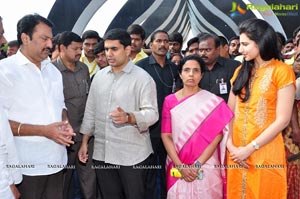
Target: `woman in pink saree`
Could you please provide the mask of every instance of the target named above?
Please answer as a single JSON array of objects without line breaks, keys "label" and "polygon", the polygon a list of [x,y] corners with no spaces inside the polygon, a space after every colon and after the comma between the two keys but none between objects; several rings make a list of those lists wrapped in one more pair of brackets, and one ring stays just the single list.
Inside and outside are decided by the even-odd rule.
[{"label": "woman in pink saree", "polygon": [[[201,198],[210,199],[221,199],[225,196],[224,192],[225,174],[224,168],[226,133],[226,126],[233,116],[233,114],[223,99],[213,94],[198,87],[198,85],[201,79],[205,64],[199,56],[192,55],[184,58],[179,65],[180,76],[183,83],[183,88],[175,93],[166,97],[164,102],[162,114],[162,139],[168,154],[166,165],[167,173],[167,187],[168,193],[167,197],[170,199],[196,199]],[[181,178],[171,176],[171,172],[172,168],[177,168],[181,174]]]}]

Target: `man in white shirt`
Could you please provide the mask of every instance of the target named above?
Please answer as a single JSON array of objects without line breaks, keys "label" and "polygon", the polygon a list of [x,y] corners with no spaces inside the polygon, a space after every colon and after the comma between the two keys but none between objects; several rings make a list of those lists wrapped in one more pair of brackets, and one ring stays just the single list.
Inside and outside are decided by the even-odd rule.
[{"label": "man in white shirt", "polygon": [[18,167],[22,168],[23,180],[18,187],[23,199],[39,199],[43,198],[48,199],[62,199],[62,184],[63,178],[62,171],[67,162],[67,156],[66,147],[73,143],[72,138],[75,134],[68,122],[64,102],[62,76],[55,66],[47,59],[52,45],[52,23],[45,18],[36,14],[24,16],[17,24],[17,32],[18,41],[21,46],[17,54],[0,61],[0,99],[7,114],[13,134],[20,163]]},{"label": "man in white shirt", "polygon": [[6,115],[2,108],[2,105],[0,105],[0,127],[1,125],[0,132],[0,198],[10,199],[15,198],[19,198],[20,194],[16,186],[18,184],[22,181],[22,175],[19,168],[16,166],[20,164],[19,163],[12,132],[11,131]]}]

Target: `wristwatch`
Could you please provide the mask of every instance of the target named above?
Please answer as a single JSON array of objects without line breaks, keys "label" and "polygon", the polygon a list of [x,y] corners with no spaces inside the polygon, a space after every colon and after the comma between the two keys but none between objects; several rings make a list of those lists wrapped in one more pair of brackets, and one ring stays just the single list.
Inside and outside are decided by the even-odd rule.
[{"label": "wristwatch", "polygon": [[257,150],[261,147],[257,144],[257,142],[253,140],[251,143],[256,151]]},{"label": "wristwatch", "polygon": [[201,168],[202,166],[203,165],[199,162],[201,161],[196,160],[194,164],[196,168]]},{"label": "wristwatch", "polygon": [[131,123],[131,117],[130,113],[126,112],[127,118],[127,123]]}]

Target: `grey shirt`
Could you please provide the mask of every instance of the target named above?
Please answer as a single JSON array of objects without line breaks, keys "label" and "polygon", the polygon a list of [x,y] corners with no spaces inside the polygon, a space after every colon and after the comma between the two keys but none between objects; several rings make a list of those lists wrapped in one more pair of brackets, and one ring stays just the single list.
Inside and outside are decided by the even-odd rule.
[{"label": "grey shirt", "polygon": [[[154,81],[148,73],[136,65],[129,61],[125,68],[120,72],[116,74],[113,73],[111,66],[106,67],[97,73],[93,80],[88,98],[83,121],[80,132],[84,134],[95,136],[93,159],[116,165],[129,166],[134,165],[143,161],[153,152],[148,128],[158,120],[158,113],[156,91],[156,86]],[[137,125],[124,124],[120,125],[115,125],[110,117],[109,113],[116,109],[119,105],[124,111],[133,113],[136,119]]]},{"label": "grey shirt", "polygon": [[80,128],[83,118],[85,107],[89,89],[90,84],[90,80],[89,73],[87,66],[83,63],[78,60],[75,64],[75,70],[74,72],[68,69],[64,64],[59,56],[55,61],[52,62],[58,69],[61,73],[63,78],[63,81],[65,104],[67,108],[68,119],[76,135],[74,139],[76,141],[82,141],[82,136],[79,132]]}]

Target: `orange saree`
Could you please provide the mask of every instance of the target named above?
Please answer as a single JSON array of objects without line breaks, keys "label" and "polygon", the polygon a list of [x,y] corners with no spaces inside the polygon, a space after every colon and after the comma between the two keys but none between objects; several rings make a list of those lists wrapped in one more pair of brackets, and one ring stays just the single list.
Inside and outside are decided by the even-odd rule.
[{"label": "orange saree", "polygon": [[[282,136],[280,132],[272,141],[250,155],[246,161],[250,167],[249,169],[237,168],[239,166],[229,158],[227,160],[227,199],[262,199],[267,198],[286,199],[287,191],[286,166],[286,162],[284,144]],[[269,64],[258,69],[254,75],[252,81],[251,95],[248,101],[243,104],[237,95],[236,101],[235,116],[233,124],[232,141],[235,146],[244,146],[248,144],[258,136],[275,120],[276,114],[277,93],[281,88],[294,83],[295,79],[294,73],[288,65],[276,60],[272,60]],[[237,76],[239,69],[237,69],[232,79],[232,83]]]}]

